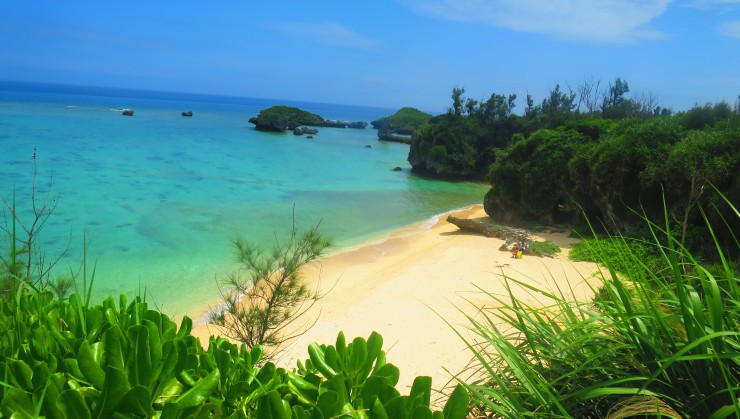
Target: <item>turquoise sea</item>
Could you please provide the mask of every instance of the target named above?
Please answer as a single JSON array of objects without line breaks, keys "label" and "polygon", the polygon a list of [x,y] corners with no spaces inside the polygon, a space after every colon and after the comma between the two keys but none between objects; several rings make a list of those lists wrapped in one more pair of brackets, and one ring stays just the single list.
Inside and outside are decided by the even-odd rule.
[{"label": "turquoise sea", "polygon": [[[15,192],[16,206],[25,223],[32,219],[31,197],[35,162],[37,202],[54,201],[55,208],[38,238],[47,262],[68,249],[54,270],[56,276],[79,270],[85,234],[89,264],[97,263],[94,292],[97,297],[125,293],[133,296],[146,288],[148,299],[173,315],[195,312],[218,298],[217,281],[236,268],[231,241],[236,235],[268,247],[289,230],[294,216],[300,229],[320,223],[320,230],[333,239],[333,251],[381,239],[392,230],[453,209],[481,202],[486,185],[429,180],[411,173],[407,160],[408,145],[380,142],[374,129],[323,129],[311,140],[291,134],[259,133],[247,120],[264,108],[278,104],[296,106],[332,119],[369,121],[396,111],[388,109],[258,99],[7,82],[0,82],[0,194],[9,205]],[[134,117],[121,116],[122,107],[135,109]],[[7,255],[8,238],[3,236],[0,251]],[[195,115],[188,119],[179,113],[190,109]]]}]

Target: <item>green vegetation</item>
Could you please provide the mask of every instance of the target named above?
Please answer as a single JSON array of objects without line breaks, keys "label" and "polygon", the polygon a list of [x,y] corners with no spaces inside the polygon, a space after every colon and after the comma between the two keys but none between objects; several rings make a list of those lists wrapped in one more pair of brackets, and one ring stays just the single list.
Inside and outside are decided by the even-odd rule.
[{"label": "green vegetation", "polygon": [[[619,78],[605,89],[592,80],[566,92],[558,84],[538,106],[528,94],[523,116],[512,114],[517,96],[493,94],[486,102],[465,98],[463,88],[453,88],[452,105],[447,113],[433,118],[414,136],[408,159],[415,171],[435,176],[486,179],[493,185],[483,200],[486,211],[495,221],[507,223],[533,220],[544,224],[567,223],[576,227],[584,225],[584,216],[608,228],[628,233],[640,226],[640,217],[629,208],[639,208],[652,218],[662,215],[664,195],[673,227],[679,228],[677,236],[681,243],[700,253],[712,248],[698,208],[716,207],[720,200],[715,189],[732,202],[740,202],[740,108],[734,109],[726,103],[709,104],[676,114],[659,106],[654,97],[647,94],[628,99],[629,85]],[[739,231],[740,227],[727,210],[709,215],[714,225],[730,218],[731,227],[717,232],[718,239],[724,246],[731,243],[730,231]]]},{"label": "green vegetation", "polygon": [[257,245],[248,243],[241,239],[237,239],[233,242],[237,250],[237,258],[244,272],[229,275],[225,284],[228,293],[222,296],[223,305],[208,312],[209,323],[216,325],[224,335],[236,341],[245,343],[249,347],[262,346],[266,351],[266,358],[270,359],[286,342],[301,335],[313,324],[304,318],[305,314],[321,296],[317,290],[311,291],[300,278],[299,271],[305,264],[320,257],[329,246],[329,241],[319,234],[318,225],[299,236],[294,222],[288,240],[284,243],[275,243],[270,252],[265,252]]},{"label": "green vegetation", "polygon": [[532,241],[529,248],[528,248],[525,253],[530,253],[536,256],[541,256],[545,255],[552,256],[559,254],[561,252],[561,248],[552,242],[550,241],[538,242],[540,241]]},{"label": "green vegetation", "polygon": [[118,302],[109,297],[99,305],[91,305],[85,297],[75,294],[65,299],[56,298],[49,292],[33,292],[28,288],[21,288],[13,301],[0,301],[0,411],[3,417],[96,418],[120,417],[137,418],[156,416],[165,418],[216,417],[247,418],[331,418],[341,414],[348,418],[415,418],[420,417],[463,418],[467,409],[468,396],[460,387],[453,393],[443,412],[432,413],[430,406],[431,378],[418,376],[409,395],[401,395],[395,387],[399,377],[398,369],[387,362],[380,335],[373,333],[368,340],[357,338],[347,345],[341,332],[334,347],[314,344],[309,347],[310,358],[293,370],[286,370],[264,361],[261,347],[238,346],[221,337],[211,337],[205,350],[199,340],[190,334],[192,323],[186,316],[179,327],[163,313],[149,309],[147,303],[138,297],[130,302],[122,295]]},{"label": "green vegetation", "polygon": [[310,123],[316,123],[323,122],[324,118],[319,115],[294,107],[292,107],[281,105],[273,106],[260,111],[259,117],[272,118],[284,118],[290,121],[294,121],[299,124]]},{"label": "green vegetation", "polygon": [[405,107],[400,109],[392,115],[375,120],[371,122],[373,127],[380,130],[388,130],[390,133],[406,135],[412,135],[418,129],[432,118],[432,115],[426,113],[414,108],[409,107]]},{"label": "green vegetation", "polygon": [[[477,316],[468,318],[478,339],[468,343],[477,360],[472,380],[464,385],[477,405],[476,412],[487,417],[516,418],[531,417],[586,418],[613,417],[726,418],[740,416],[740,278],[727,260],[728,250],[713,240],[716,257],[722,264],[711,269],[689,252],[667,228],[645,221],[653,233],[651,245],[644,241],[638,245],[658,257],[661,266],[646,267],[644,253],[634,252],[635,246],[629,239],[617,236],[605,241],[597,238],[582,247],[582,254],[601,263],[603,267],[594,278],[584,278],[596,295],[593,301],[578,301],[569,295],[569,290],[550,291],[504,276],[503,280],[510,292],[505,296],[486,293],[494,303],[478,308]],[[525,290],[527,299],[516,297],[514,288]],[[740,213],[728,204],[734,218],[740,218]],[[665,212],[666,226],[671,224]]]},{"label": "green vegetation", "polygon": [[280,105],[261,110],[258,116],[250,118],[249,122],[255,124],[257,130],[276,132],[282,132],[288,129],[292,130],[301,125],[308,124],[316,124],[324,122],[324,118],[320,116],[298,108]]}]

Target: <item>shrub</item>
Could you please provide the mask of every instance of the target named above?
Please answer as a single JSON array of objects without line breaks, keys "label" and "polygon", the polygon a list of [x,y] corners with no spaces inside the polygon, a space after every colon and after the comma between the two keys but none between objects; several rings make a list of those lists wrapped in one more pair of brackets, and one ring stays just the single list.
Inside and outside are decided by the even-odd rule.
[{"label": "shrub", "polygon": [[66,299],[55,298],[51,292],[31,292],[19,291],[13,305],[0,300],[0,412],[3,417],[89,418],[94,417],[150,417],[175,418],[208,417],[297,419],[341,417],[354,418],[463,418],[467,412],[468,396],[460,386],[454,391],[442,412],[432,412],[430,405],[431,381],[430,377],[417,377],[409,395],[401,395],[396,388],[399,370],[387,362],[380,335],[373,333],[368,340],[357,338],[347,345],[341,332],[335,346],[312,344],[309,349],[310,359],[293,370],[278,368],[270,362],[262,364],[262,347],[238,346],[223,338],[211,336],[205,350],[197,338],[190,334],[192,323],[186,316],[179,327],[161,312],[148,309],[147,303],[138,297],[129,302],[122,296],[117,303],[110,296],[100,305],[90,306],[76,293]]},{"label": "shrub", "polygon": [[[488,294],[495,304],[479,308],[479,314],[470,318],[472,328],[483,343],[469,344],[477,361],[478,378],[465,384],[482,413],[497,417],[565,417],[592,418],[645,416],[681,418],[722,418],[740,416],[740,282],[733,265],[726,260],[728,249],[715,245],[721,267],[709,269],[684,248],[670,230],[645,221],[653,233],[653,243],[635,243],[619,236],[604,240],[596,239],[583,246],[584,256],[603,264],[591,285],[598,298],[592,301],[576,301],[564,291],[554,293],[508,277],[502,278],[510,292],[505,296]],[[660,265],[657,270],[648,266],[642,253],[643,246],[659,257]],[[511,291],[513,287],[523,287],[540,301],[521,300]],[[740,213],[730,205],[736,217],[740,218]]]}]

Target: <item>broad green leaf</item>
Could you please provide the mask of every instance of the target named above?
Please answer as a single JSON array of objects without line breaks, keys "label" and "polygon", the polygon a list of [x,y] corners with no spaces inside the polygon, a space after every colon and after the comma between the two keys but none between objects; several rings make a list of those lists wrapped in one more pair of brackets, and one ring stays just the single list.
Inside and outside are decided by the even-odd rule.
[{"label": "broad green leaf", "polygon": [[444,407],[443,411],[445,419],[464,419],[468,412],[468,408],[469,396],[466,390],[462,386],[458,384],[450,396]]},{"label": "broad green leaf", "polygon": [[119,404],[117,411],[123,413],[129,413],[141,416],[150,416],[154,414],[151,404],[151,396],[148,391],[144,386],[138,385],[130,389],[122,398]]},{"label": "broad green leaf", "polygon": [[389,419],[389,417],[382,403],[377,399],[375,399],[375,400],[372,407],[373,418],[383,419]]},{"label": "broad green leaf", "polygon": [[323,348],[316,343],[311,343],[308,348],[310,358],[312,363],[321,374],[326,378],[330,378],[337,374],[337,371],[329,365],[326,361],[325,352],[324,348]]},{"label": "broad green leaf", "polygon": [[339,403],[340,395],[333,391],[327,391],[320,395],[316,405],[321,412],[325,418],[330,418],[336,416],[340,413],[342,405]]},{"label": "broad green leaf", "polygon": [[84,419],[91,418],[91,413],[81,394],[74,390],[65,390],[56,398],[56,406],[64,413],[67,418]]},{"label": "broad green leaf", "polygon": [[433,419],[433,415],[432,412],[429,407],[425,406],[416,406],[413,410],[411,415],[411,419]]},{"label": "broad green leaf", "polygon": [[143,325],[147,327],[149,340],[148,345],[149,346],[151,365],[154,370],[150,376],[155,377],[155,372],[159,369],[162,358],[162,343],[160,337],[160,329],[155,323],[145,319]]},{"label": "broad green leaf", "polygon": [[126,367],[125,362],[124,341],[123,343],[124,338],[118,325],[115,325],[105,332],[103,336],[107,366],[113,368],[124,371]]},{"label": "broad green leaf", "polygon": [[102,389],[105,381],[105,375],[103,369],[98,364],[95,359],[89,343],[87,341],[83,341],[80,346],[77,357],[77,364],[85,379],[97,389]]},{"label": "broad green leaf", "polygon": [[400,372],[398,368],[392,364],[385,364],[373,372],[373,376],[379,376],[388,378],[391,382],[394,387],[397,384],[400,376]]},{"label": "broad green leaf", "polygon": [[[345,367],[353,374],[361,372],[364,369],[368,353],[367,342],[362,338],[359,337],[354,339],[349,348],[349,364]],[[364,380],[367,376],[362,376],[355,378],[358,380]]]},{"label": "broad green leaf", "polygon": [[172,378],[166,383],[165,383],[160,394],[155,396],[156,398],[155,403],[160,404],[164,404],[175,400],[183,391],[184,387],[177,378]]},{"label": "broad green leaf", "polygon": [[420,376],[415,378],[411,389],[410,396],[413,399],[420,397],[421,403],[425,406],[430,406],[431,394],[432,378],[427,376]]},{"label": "broad green leaf", "polygon": [[127,333],[130,344],[126,368],[129,378],[129,382],[133,385],[142,385],[148,388],[151,383],[153,373],[154,373],[152,364],[149,341],[149,330],[146,326],[140,325],[134,325],[127,330]]},{"label": "broad green leaf", "polygon": [[15,383],[22,389],[28,391],[33,391],[34,388],[32,379],[33,375],[33,371],[24,361],[20,360],[11,360],[8,364],[10,371]]},{"label": "broad green leaf", "polygon": [[220,373],[218,369],[214,369],[210,374],[200,380],[191,388],[176,399],[174,403],[178,409],[183,409],[198,406],[204,403],[217,387],[220,379]]},{"label": "broad green leaf", "polygon": [[100,395],[97,407],[93,413],[93,417],[100,419],[109,418],[116,410],[121,399],[131,388],[124,372],[120,369],[110,366],[106,369],[105,376],[105,380],[102,391]]},{"label": "broad green leaf", "polygon": [[291,415],[290,410],[286,411],[279,393],[273,390],[269,392],[259,399],[257,407],[257,419],[290,419]]},{"label": "broad green leaf", "polygon": [[50,369],[46,363],[39,363],[34,366],[32,378],[33,388],[37,389],[45,387],[47,381],[51,375]]},{"label": "broad green leaf", "polygon": [[35,413],[35,407],[30,394],[18,388],[11,388],[6,393],[0,406],[3,412],[15,415],[20,418],[33,418]]}]

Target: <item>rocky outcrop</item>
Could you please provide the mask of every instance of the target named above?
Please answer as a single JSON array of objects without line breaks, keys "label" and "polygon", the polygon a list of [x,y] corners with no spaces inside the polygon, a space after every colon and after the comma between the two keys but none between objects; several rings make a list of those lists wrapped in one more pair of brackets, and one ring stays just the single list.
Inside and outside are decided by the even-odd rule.
[{"label": "rocky outcrop", "polygon": [[130,109],[123,109],[122,111],[122,115],[125,116],[133,116],[134,114],[134,110]]},{"label": "rocky outcrop", "polygon": [[379,140],[403,143],[407,144],[411,144],[413,134],[432,118],[432,115],[425,113],[414,108],[405,107],[398,110],[395,114],[372,121],[371,123],[374,128],[378,129],[378,136]]},{"label": "rocky outcrop", "polygon": [[305,127],[298,127],[293,130],[293,134],[299,136],[306,134],[304,135],[314,135],[318,134],[319,131],[316,129]]},{"label": "rocky outcrop", "polygon": [[[250,118],[249,122],[255,125],[256,129],[262,131],[279,132],[283,132],[287,130],[295,130],[301,126],[325,127],[340,128],[355,128],[364,129],[367,125],[365,121],[351,122],[347,121],[327,120],[320,116],[298,108],[285,106],[274,106],[260,111],[258,116]],[[307,128],[301,128],[301,132],[306,134],[308,133],[317,134],[318,130],[307,131]]]},{"label": "rocky outcrop", "polygon": [[184,117],[191,117],[193,116],[193,112],[191,111],[184,111],[180,114]]},{"label": "rocky outcrop", "polygon": [[321,127],[340,128],[346,128],[365,129],[369,123],[363,121],[351,122],[347,121],[329,120],[325,120],[318,122],[312,122],[304,123],[304,125],[311,126]]}]

